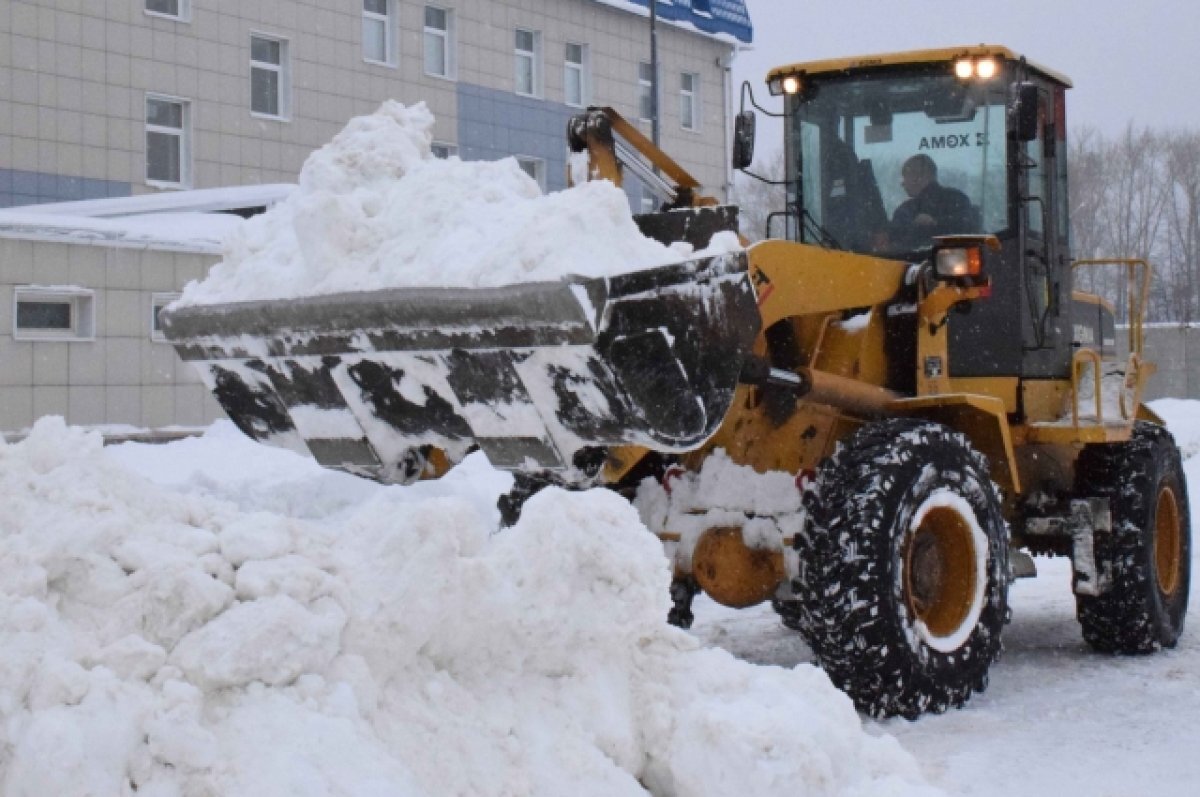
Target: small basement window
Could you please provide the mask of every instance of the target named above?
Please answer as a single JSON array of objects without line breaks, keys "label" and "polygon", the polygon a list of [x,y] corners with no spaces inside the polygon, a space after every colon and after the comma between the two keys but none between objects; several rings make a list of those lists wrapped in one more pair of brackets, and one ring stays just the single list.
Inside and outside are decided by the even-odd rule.
[{"label": "small basement window", "polygon": [[144,9],[147,14],[154,16],[160,16],[174,19],[180,21],[190,21],[190,0],[145,0]]},{"label": "small basement window", "polygon": [[162,329],[160,314],[165,307],[181,297],[181,293],[154,293],[152,296],[151,315],[150,320],[151,339],[155,341],[167,341]]},{"label": "small basement window", "polygon": [[54,288],[29,286],[16,288],[14,292],[14,316],[13,338],[19,340],[93,340],[95,336],[94,292],[88,289],[72,287]]},{"label": "small basement window", "polygon": [[530,177],[535,180],[543,192],[546,191],[546,164],[543,159],[517,155],[516,158],[519,168],[523,171]]}]

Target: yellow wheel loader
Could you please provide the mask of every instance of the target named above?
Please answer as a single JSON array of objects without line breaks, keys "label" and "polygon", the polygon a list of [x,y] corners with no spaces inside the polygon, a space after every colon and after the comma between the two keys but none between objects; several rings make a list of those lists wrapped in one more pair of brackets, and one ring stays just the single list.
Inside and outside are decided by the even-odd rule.
[{"label": "yellow wheel loader", "polygon": [[[1139,653],[1174,646],[1182,630],[1189,592],[1190,518],[1179,452],[1160,420],[1140,400],[1152,366],[1143,360],[1142,327],[1150,269],[1144,261],[1071,261],[1065,134],[1065,78],[1001,47],[983,45],[790,65],[771,71],[768,88],[783,97],[787,206],[774,216],[780,235],[737,251],[704,255],[714,232],[736,229],[737,211],[702,195],[695,180],[611,109],[593,109],[571,121],[567,142],[590,176],[617,181],[630,169],[665,195],[663,211],[638,217],[643,233],[666,242],[688,241],[699,253],[682,263],[598,279],[573,278],[492,289],[416,289],[184,308],[165,314],[163,328],[184,359],[193,362],[235,423],[251,437],[308,451],[322,464],[392,483],[437,476],[475,447],[517,478],[500,511],[511,523],[525,498],[545,485],[618,489],[636,502],[674,564],[672,623],[688,626],[696,593],[738,608],[770,601],[786,625],[800,631],[833,681],[870,715],[912,717],[960,705],[985,685],[1010,615],[1006,594],[1012,579],[1035,574],[1033,554],[1069,555],[1082,635],[1097,651]],[[1086,273],[1116,269],[1120,303],[1076,289]],[[734,165],[748,166],[753,142],[753,112],[737,116]],[[1117,320],[1128,325],[1128,344],[1118,357]]]}]

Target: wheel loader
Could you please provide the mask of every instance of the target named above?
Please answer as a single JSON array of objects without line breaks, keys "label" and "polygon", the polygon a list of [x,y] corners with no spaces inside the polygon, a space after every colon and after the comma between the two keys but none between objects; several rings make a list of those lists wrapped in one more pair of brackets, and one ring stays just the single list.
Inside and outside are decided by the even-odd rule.
[{"label": "wheel loader", "polygon": [[[787,202],[774,216],[776,236],[732,252],[705,253],[713,233],[737,229],[737,210],[705,196],[696,180],[612,109],[594,108],[571,120],[567,136],[573,159],[587,158],[587,178],[621,181],[629,170],[664,195],[662,210],[636,218],[643,232],[664,242],[687,241],[696,253],[682,262],[604,278],[579,278],[485,289],[414,289],[182,308],[164,314],[163,328],[182,358],[193,363],[234,422],[250,437],[310,452],[321,464],[391,483],[438,476],[473,449],[516,476],[500,512],[511,523],[526,498],[547,485],[614,488],[636,501],[674,566],[671,621],[687,627],[697,593],[737,608],[768,602],[804,638],[834,683],[869,715],[913,717],[958,706],[986,686],[1010,612],[1006,594],[1013,579],[1035,575],[1034,555],[1070,556],[1081,635],[1100,652],[1137,654],[1175,645],[1185,623],[1191,560],[1188,498],[1177,446],[1141,395],[1154,366],[1144,359],[1142,329],[1151,267],[1143,260],[1072,260],[1065,143],[1067,78],[999,46],[982,45],[787,65],[768,74],[768,89],[782,98]],[[914,158],[935,175],[945,200],[924,206],[906,171]],[[737,115],[734,166],[751,162],[755,114]],[[1099,271],[1116,272],[1114,298],[1081,290]]]}]

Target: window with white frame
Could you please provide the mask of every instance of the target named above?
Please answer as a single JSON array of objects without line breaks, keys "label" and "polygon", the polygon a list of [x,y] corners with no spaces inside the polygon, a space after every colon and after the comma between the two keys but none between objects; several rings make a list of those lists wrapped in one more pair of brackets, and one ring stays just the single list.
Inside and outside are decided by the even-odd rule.
[{"label": "window with white frame", "polygon": [[431,153],[437,158],[444,159],[457,155],[458,150],[456,145],[439,142],[433,142],[431,145]]},{"label": "window with white frame", "polygon": [[546,190],[546,164],[543,159],[524,156],[517,156],[516,159],[519,166],[524,172],[537,182],[540,188],[544,191]]},{"label": "window with white frame", "polygon": [[699,111],[699,75],[695,73],[681,73],[680,96],[680,117],[682,129],[694,131],[699,129],[700,116]]},{"label": "window with white frame", "polygon": [[155,341],[167,341],[162,329],[160,316],[165,307],[181,297],[181,293],[152,293],[151,312],[149,322],[151,339]]},{"label": "window with white frame", "polygon": [[517,28],[515,32],[515,92],[520,95],[534,97],[541,97],[541,35],[539,31]]},{"label": "window with white frame", "polygon": [[590,101],[590,84],[589,49],[587,45],[568,42],[565,46],[564,67],[564,100],[567,105],[578,107],[585,107]]},{"label": "window with white frame", "polygon": [[455,66],[454,14],[451,10],[433,6],[426,6],[424,25],[424,68],[425,74],[438,77],[454,78]]},{"label": "window with white frame", "polygon": [[655,108],[652,100],[653,82],[653,72],[650,62],[638,62],[638,108],[639,118],[643,120],[651,120],[655,114]]},{"label": "window with white frame", "polygon": [[95,333],[94,290],[76,287],[61,287],[19,286],[14,289],[13,338],[21,340],[93,340]]},{"label": "window with white frame", "polygon": [[363,0],[362,24],[363,52],[364,61],[387,65],[395,65],[394,20],[395,0]]},{"label": "window with white frame", "polygon": [[288,100],[290,87],[287,46],[287,41],[263,35],[251,34],[251,111],[255,114],[279,119],[287,118],[289,113]]},{"label": "window with white frame", "polygon": [[145,0],[144,9],[147,14],[166,17],[183,21],[189,20],[190,8],[190,0]]},{"label": "window with white frame", "polygon": [[146,179],[148,183],[167,186],[186,186],[190,181],[190,103],[184,100],[162,96],[146,95]]}]

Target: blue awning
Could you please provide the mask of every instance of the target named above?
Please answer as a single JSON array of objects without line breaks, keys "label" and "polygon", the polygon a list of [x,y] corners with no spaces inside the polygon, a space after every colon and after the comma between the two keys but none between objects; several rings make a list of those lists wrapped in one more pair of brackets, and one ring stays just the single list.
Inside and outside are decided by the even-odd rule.
[{"label": "blue awning", "polygon": [[[750,43],[753,38],[753,27],[744,0],[657,0],[657,16],[664,20],[691,24],[701,32],[711,34],[727,34],[744,43]],[[650,0],[623,0],[616,2],[609,0],[596,0],[610,6],[633,5],[649,10]]]}]

